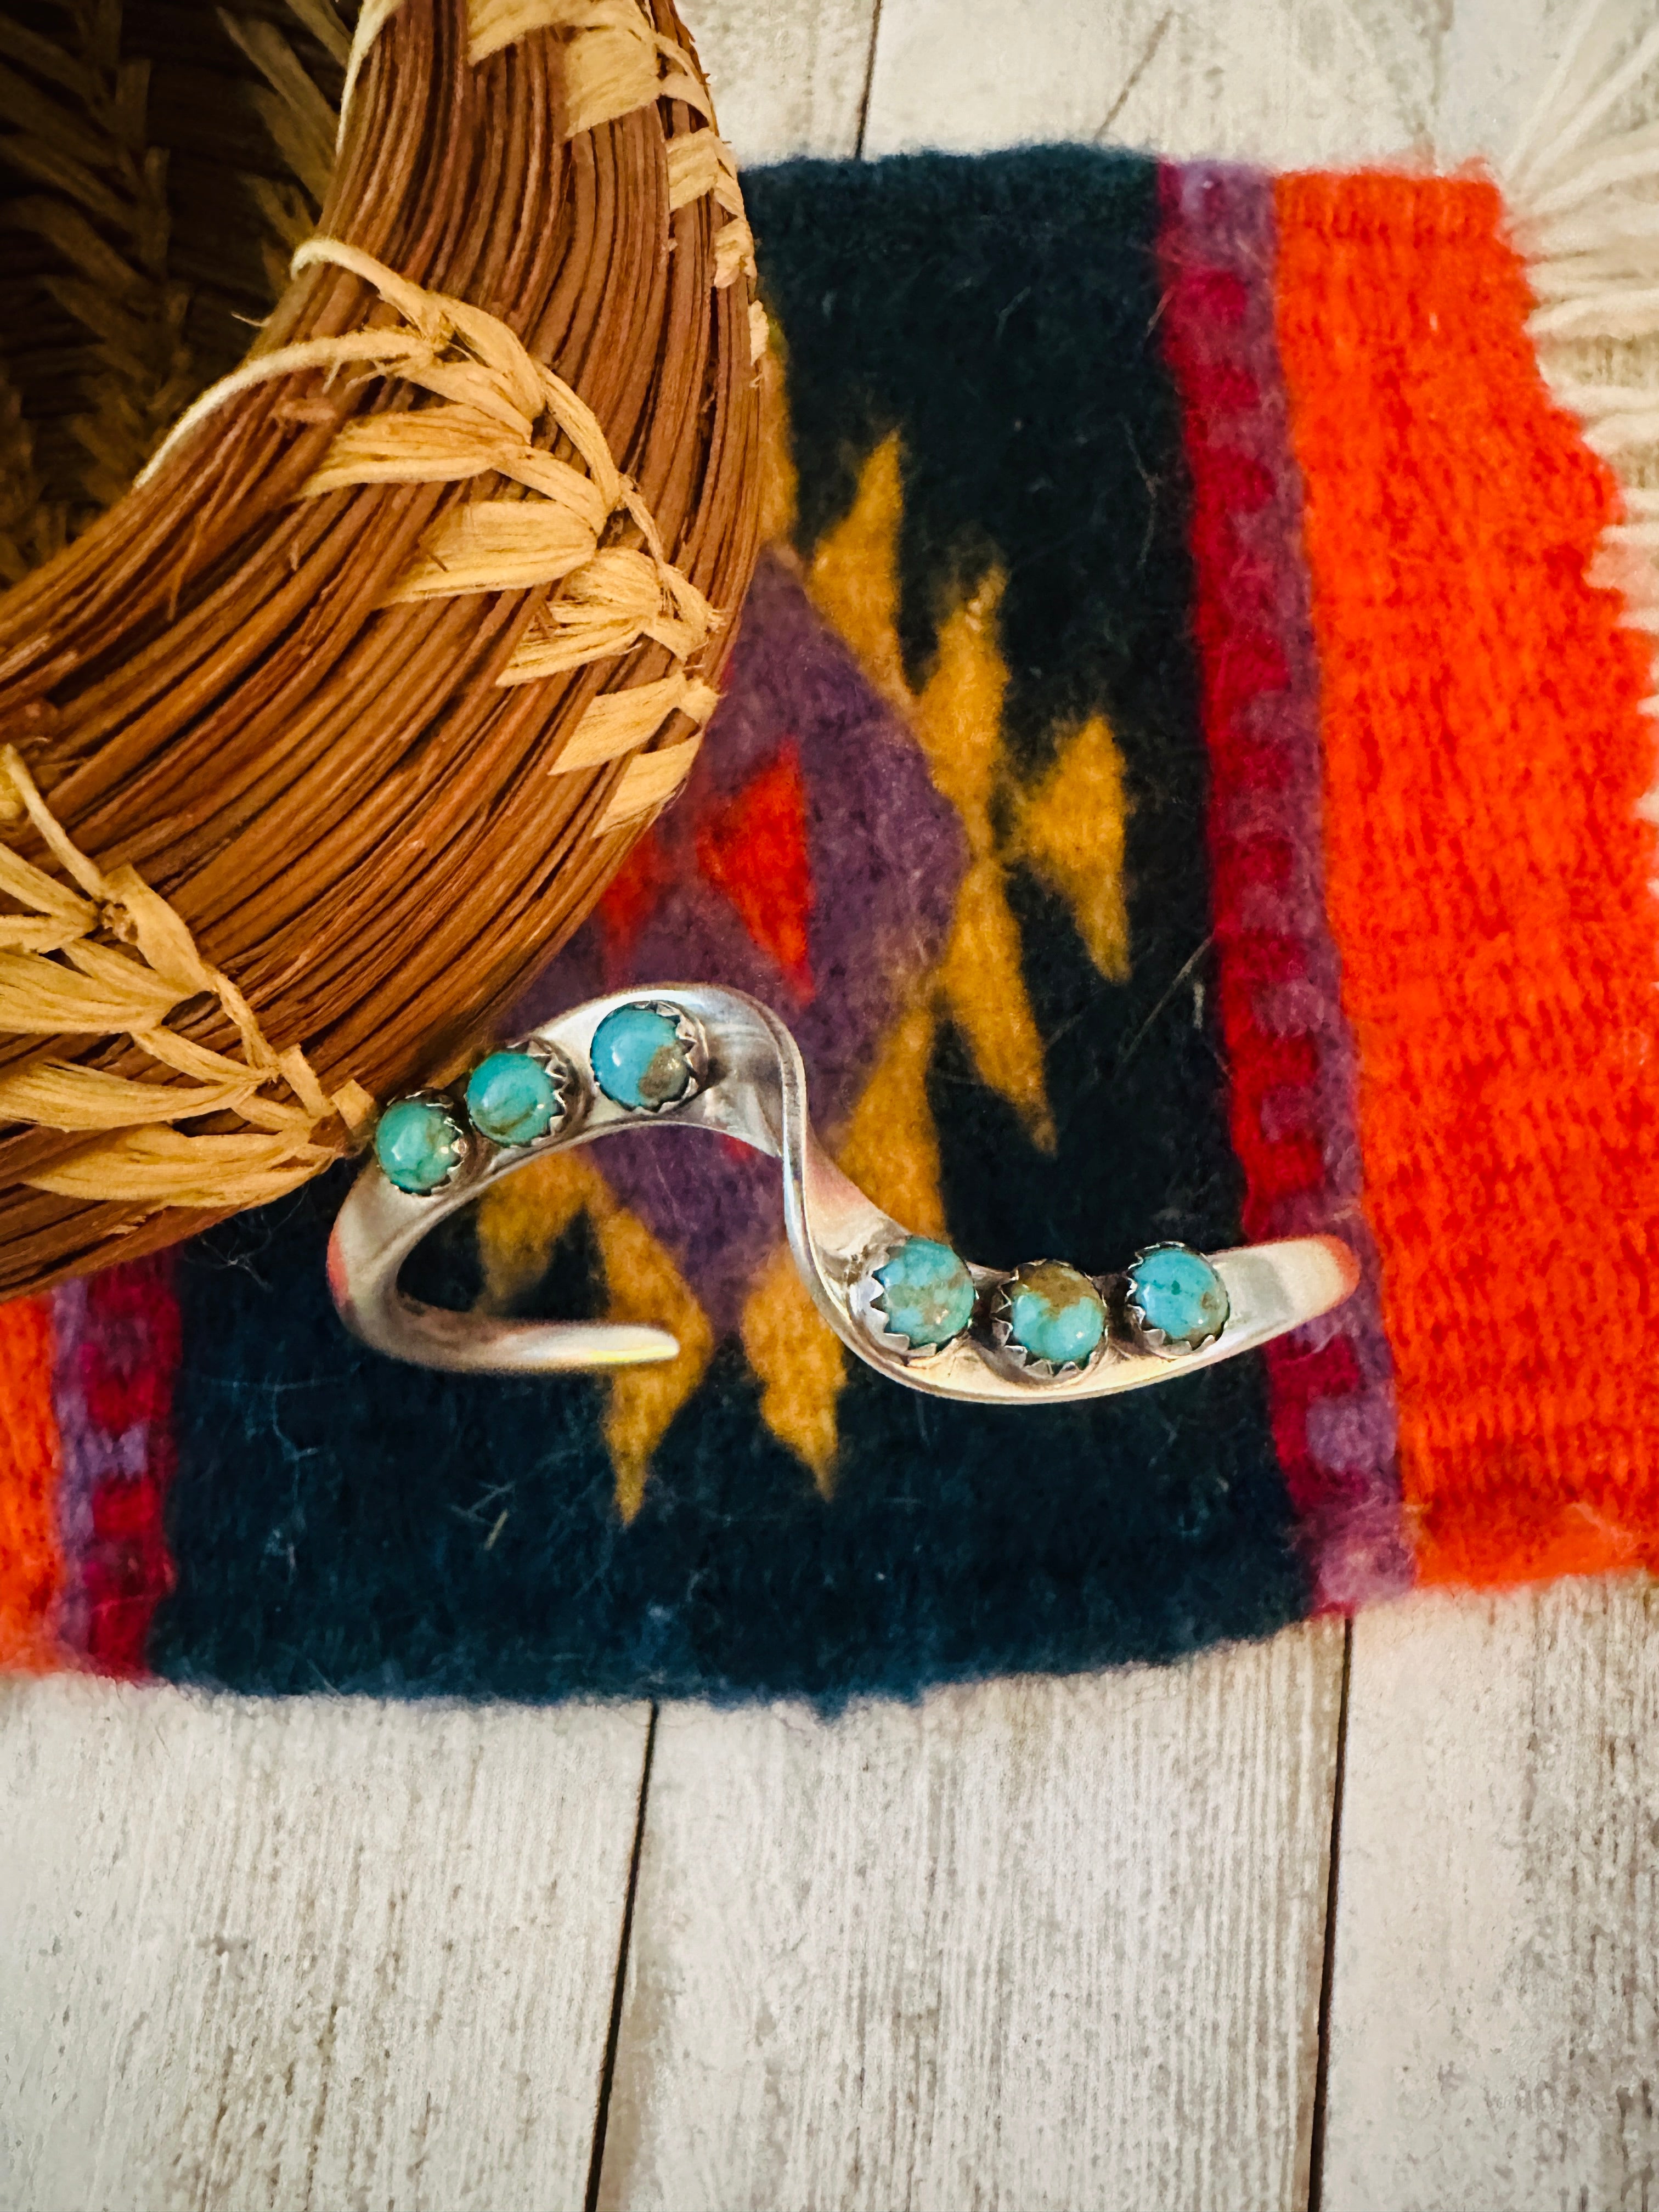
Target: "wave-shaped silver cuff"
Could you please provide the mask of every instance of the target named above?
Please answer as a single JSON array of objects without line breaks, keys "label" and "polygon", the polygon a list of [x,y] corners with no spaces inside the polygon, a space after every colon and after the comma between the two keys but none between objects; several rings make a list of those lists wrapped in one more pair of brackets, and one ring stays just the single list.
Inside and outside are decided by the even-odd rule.
[{"label": "wave-shaped silver cuff", "polygon": [[1115,1274],[1090,1275],[1054,1260],[1002,1269],[963,1261],[939,1242],[915,1236],[877,1207],[823,1154],[809,1124],[805,1069],[793,1036],[767,1008],[740,993],[703,984],[614,994],[565,1013],[483,1063],[464,1087],[399,1101],[381,1118],[376,1151],[342,1207],[328,1249],[330,1288],[346,1325],[369,1346],[404,1360],[442,1369],[520,1375],[604,1369],[674,1358],[678,1342],[665,1330],[628,1323],[524,1322],[436,1310],[409,1297],[398,1282],[405,1260],[440,1221],[533,1158],[647,1125],[717,1132],[781,1161],[788,1244],[817,1310],[852,1352],[895,1382],[939,1396],[1025,1406],[1098,1397],[1152,1385],[1258,1346],[1336,1306],[1357,1285],[1358,1266],[1340,1240],[1322,1236],[1198,1255],[1182,1246],[1152,1245]]}]

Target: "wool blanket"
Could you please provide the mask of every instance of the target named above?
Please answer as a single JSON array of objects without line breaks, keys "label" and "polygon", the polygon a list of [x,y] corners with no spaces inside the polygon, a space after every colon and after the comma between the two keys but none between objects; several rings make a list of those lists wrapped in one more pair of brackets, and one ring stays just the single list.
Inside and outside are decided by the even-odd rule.
[{"label": "wool blanket", "polygon": [[1364,1277],[1346,1307],[1266,1351],[1115,1401],[1007,1412],[917,1397],[863,1370],[816,1316],[787,1255],[775,1166],[708,1137],[668,1130],[534,1163],[428,1240],[405,1280],[433,1302],[522,1316],[653,1320],[679,1337],[678,1360],[605,1378],[469,1379],[396,1365],[350,1340],[328,1304],[322,1256],[340,1176],[165,1254],[0,1309],[0,1662],[291,1693],[904,1696],[942,1680],[1164,1658],[1436,1581],[1486,1585],[1659,1559],[1659,972],[1648,629],[1637,559],[1649,509],[1609,465],[1608,408],[1564,404],[1540,367],[1539,338],[1587,325],[1490,178],[1382,173],[1294,175],[1057,147],[989,156],[786,166],[745,179],[769,319],[767,552],[744,613],[727,692],[690,780],[520,1011],[537,1020],[603,990],[696,978],[738,986],[773,1005],[802,1043],[817,1123],[852,1176],[906,1224],[997,1265],[1047,1255],[1103,1271],[1162,1237],[1206,1248],[1328,1230],[1351,1241]]}]

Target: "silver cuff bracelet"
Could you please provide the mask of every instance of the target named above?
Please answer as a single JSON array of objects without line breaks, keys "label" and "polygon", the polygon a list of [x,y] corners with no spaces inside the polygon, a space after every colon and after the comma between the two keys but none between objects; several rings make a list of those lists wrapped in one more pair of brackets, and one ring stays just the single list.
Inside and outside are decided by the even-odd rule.
[{"label": "silver cuff bracelet", "polygon": [[701,984],[612,994],[569,1012],[482,1061],[453,1092],[423,1091],[390,1105],[377,1127],[374,1152],[337,1218],[327,1259],[331,1289],[345,1324],[370,1346],[407,1361],[456,1370],[525,1375],[607,1368],[674,1358],[678,1344],[665,1330],[621,1323],[522,1322],[437,1310],[410,1298],[398,1285],[404,1261],[436,1224],[532,1158],[649,1123],[717,1132],[781,1161],[788,1244],[818,1311],[852,1352],[896,1383],[942,1397],[1018,1405],[1076,1401],[1143,1388],[1252,1349],[1325,1313],[1356,1287],[1358,1266],[1340,1240],[1322,1236],[1201,1255],[1180,1243],[1149,1245],[1115,1274],[1093,1275],[1053,1258],[1001,1269],[963,1260],[944,1243],[915,1235],[877,1208],[824,1155],[808,1121],[805,1069],[793,1036],[765,1006],[737,992]]}]

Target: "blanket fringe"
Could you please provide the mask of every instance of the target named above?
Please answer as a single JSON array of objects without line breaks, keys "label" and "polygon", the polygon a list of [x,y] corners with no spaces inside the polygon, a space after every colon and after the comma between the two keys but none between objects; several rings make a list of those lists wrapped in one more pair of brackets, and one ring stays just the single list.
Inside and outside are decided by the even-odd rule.
[{"label": "blanket fringe", "polygon": [[[1624,519],[1606,531],[1593,580],[1624,593],[1626,624],[1659,638],[1659,124],[1631,119],[1640,95],[1659,80],[1659,27],[1640,0],[1585,0],[1555,70],[1501,171],[1518,246],[1527,258],[1537,307],[1529,325],[1544,374],[1559,403],[1579,416],[1587,442],[1614,471],[1623,494]],[[1644,819],[1659,825],[1659,767],[1655,785],[1638,809]],[[1643,710],[1659,718],[1659,696],[1650,696]]]}]

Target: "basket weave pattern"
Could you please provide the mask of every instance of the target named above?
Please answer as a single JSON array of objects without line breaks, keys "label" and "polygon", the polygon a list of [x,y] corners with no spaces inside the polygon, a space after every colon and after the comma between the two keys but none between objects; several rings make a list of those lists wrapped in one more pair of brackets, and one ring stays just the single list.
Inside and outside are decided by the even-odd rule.
[{"label": "basket weave pattern", "polygon": [[[362,1129],[356,1102],[444,1072],[589,907],[694,758],[754,556],[759,317],[741,196],[690,43],[665,0],[411,0],[366,12],[352,46],[323,0],[295,0],[301,21],[223,18],[224,34],[263,81],[241,96],[291,176],[228,172],[286,254],[327,191],[252,355],[166,435],[205,364],[223,368],[228,302],[256,289],[263,267],[246,256],[199,295],[170,270],[167,164],[136,143],[101,173],[59,154],[57,213],[9,201],[7,228],[44,247],[125,220],[89,190],[106,173],[155,215],[125,231],[138,271],[119,301],[152,349],[121,410],[83,376],[81,415],[47,417],[34,356],[21,356],[0,417],[24,469],[0,518],[0,558],[19,579],[0,605],[0,731],[63,844],[107,882],[131,878],[176,921],[177,985],[205,975],[227,985],[172,998],[160,1056],[152,1033],[153,952],[118,897],[63,945],[44,944],[39,904],[0,921],[0,1295],[165,1242],[313,1172]],[[1,33],[1,94],[62,127],[42,33]],[[111,110],[143,120],[143,101],[115,18],[85,16]],[[21,862],[52,875],[64,861],[19,803],[4,833]],[[349,85],[338,161],[327,176],[328,73]],[[28,277],[65,315],[88,304],[64,275]],[[138,483],[94,514],[149,456]]]}]

